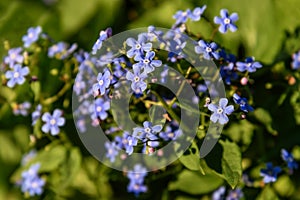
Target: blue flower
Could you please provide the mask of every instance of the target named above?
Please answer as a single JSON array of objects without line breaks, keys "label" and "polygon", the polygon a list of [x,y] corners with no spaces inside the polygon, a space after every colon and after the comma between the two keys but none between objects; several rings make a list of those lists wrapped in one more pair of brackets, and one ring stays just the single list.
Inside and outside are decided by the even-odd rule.
[{"label": "blue flower", "polygon": [[135,61],[136,61],[140,62],[133,65],[143,69],[146,73],[150,73],[150,72],[154,71],[155,67],[158,67],[162,65],[162,61],[158,60],[153,60],[153,59],[155,56],[155,52],[153,51],[148,51],[145,56],[143,56],[139,55],[135,57]]},{"label": "blue flower", "polygon": [[218,47],[216,43],[213,42],[209,43],[204,42],[206,41],[201,40],[197,42],[199,43],[198,44],[195,48],[195,52],[198,54],[203,54],[203,57],[208,60],[210,60],[212,58],[219,59],[220,57],[219,53],[217,51]]},{"label": "blue flower", "polygon": [[300,68],[300,51],[297,52],[292,55],[293,60],[292,63],[292,69],[296,70]]},{"label": "blue flower", "polygon": [[139,94],[146,90],[147,86],[146,82],[144,82],[144,80],[147,76],[146,72],[141,72],[140,68],[138,66],[134,65],[133,68],[133,73],[129,71],[126,74],[126,79],[132,82],[131,85],[131,89],[137,94]]},{"label": "blue flower", "polygon": [[27,102],[20,103],[22,104],[17,104],[13,106],[13,113],[14,115],[18,115],[27,116],[28,115],[28,111],[31,107],[31,103],[26,101]]},{"label": "blue flower", "polygon": [[143,55],[143,52],[147,52],[151,50],[152,46],[152,43],[146,43],[147,41],[147,36],[144,35],[146,34],[141,34],[138,36],[138,40],[132,39],[134,38],[129,38],[126,40],[126,44],[130,47],[131,47],[131,49],[127,51],[127,57],[132,58],[136,58],[136,56]]},{"label": "blue flower", "polygon": [[32,149],[34,150],[32,150],[23,156],[21,161],[21,165],[24,166],[28,163],[35,157],[37,153],[36,150]]},{"label": "blue flower", "polygon": [[138,138],[143,141],[152,140],[157,140],[158,138],[158,133],[162,130],[162,126],[160,125],[158,125],[152,126],[152,123],[148,121],[146,121],[143,123],[143,127],[137,127],[133,129],[133,136]]},{"label": "blue flower", "polygon": [[236,80],[238,78],[238,74],[234,71],[233,66],[234,68],[234,63],[230,63],[226,66],[221,66],[220,70],[220,74],[225,81],[226,84],[229,85],[231,84],[231,80]]},{"label": "blue flower", "polygon": [[196,7],[193,11],[189,16],[192,21],[199,21],[201,18],[201,16],[204,12],[207,6],[205,4],[202,8],[200,7]]},{"label": "blue flower", "polygon": [[129,170],[127,174],[128,179],[129,177],[130,182],[127,188],[128,192],[132,192],[136,195],[138,195],[141,193],[145,193],[147,190],[147,186],[143,185],[144,184],[144,180],[147,175],[147,170],[142,165],[138,164],[136,164],[133,170]]},{"label": "blue flower", "polygon": [[214,122],[215,124],[218,120],[220,124],[226,124],[229,120],[227,116],[228,115],[230,115],[234,110],[234,109],[233,105],[231,105],[227,106],[228,102],[229,101],[225,98],[221,98],[219,101],[219,105],[214,105],[216,104],[211,103],[208,105],[208,109],[213,112],[213,113],[210,118],[210,120]]},{"label": "blue flower", "polygon": [[173,18],[176,20],[175,25],[176,26],[180,24],[186,23],[188,19],[191,19],[193,21],[199,21],[201,17],[201,16],[205,10],[206,9],[206,5],[205,5],[201,8],[202,7],[197,7],[192,11],[189,9],[188,9],[185,11],[180,10],[175,13],[175,15],[173,15]]},{"label": "blue flower", "polygon": [[254,110],[253,107],[252,107],[248,104],[248,100],[245,98],[240,97],[238,94],[234,93],[233,95],[233,99],[235,103],[239,105],[241,110],[245,112],[251,111],[250,112]]},{"label": "blue flower", "polygon": [[138,141],[138,139],[137,138],[130,135],[129,134],[129,133],[125,131],[122,136],[122,137],[119,136],[115,137],[115,139],[116,143],[119,148],[123,148],[125,149],[127,154],[130,155],[133,153],[134,147],[135,146],[137,145]]},{"label": "blue flower", "polygon": [[14,48],[9,50],[8,53],[8,57],[7,55],[4,59],[4,63],[8,64],[11,68],[12,68],[15,63],[19,63],[21,64],[23,62],[24,58],[21,53],[22,52],[22,48],[20,47],[16,48]]},{"label": "blue flower", "polygon": [[214,19],[214,21],[216,24],[220,24],[219,31],[222,33],[226,33],[229,28],[232,32],[235,32],[237,30],[237,26],[233,23],[236,22],[238,19],[238,14],[236,13],[232,13],[230,16],[227,9],[221,9],[220,13],[221,17],[216,16]]},{"label": "blue flower", "polygon": [[284,149],[281,150],[281,155],[282,159],[286,162],[288,167],[291,171],[292,173],[294,169],[298,169],[298,164],[294,159],[293,155],[286,150]]},{"label": "blue flower", "polygon": [[109,70],[105,70],[105,72],[103,73],[99,73],[97,77],[97,84],[96,82],[93,86],[93,92],[96,94],[98,94],[100,90],[100,95],[104,95],[106,90],[110,85],[111,81],[111,74]]},{"label": "blue flower", "polygon": [[58,109],[55,109],[52,116],[49,112],[44,113],[42,117],[42,121],[46,123],[42,126],[42,130],[44,133],[48,133],[50,132],[52,136],[59,134],[60,131],[59,126],[63,126],[65,123],[65,118],[61,117],[62,115],[62,111]]},{"label": "blue flower", "polygon": [[99,37],[96,42],[93,46],[92,49],[92,54],[94,54],[95,55],[97,51],[97,50],[101,49],[103,41],[105,40],[112,35],[112,29],[110,28],[108,28],[104,31],[100,31],[99,36]]},{"label": "blue flower", "polygon": [[11,79],[7,82],[7,86],[11,88],[13,88],[15,85],[16,84],[22,85],[25,81],[24,75],[25,76],[29,74],[29,68],[26,66],[22,68],[23,67],[19,64],[15,64],[12,68],[12,70],[10,70],[5,73],[5,77],[8,79]]},{"label": "blue flower", "polygon": [[229,191],[229,193],[226,198],[226,200],[237,200],[241,199],[244,195],[241,189],[237,188],[237,189]]},{"label": "blue flower", "polygon": [[223,200],[225,195],[226,189],[224,186],[221,186],[221,187],[214,191],[212,195],[212,200]]},{"label": "blue flower", "polygon": [[262,65],[258,62],[255,61],[254,57],[249,57],[245,59],[245,62],[238,62],[236,63],[237,69],[238,71],[242,72],[246,71],[251,72],[255,72],[256,70],[257,69],[262,67]]},{"label": "blue flower", "polygon": [[94,114],[95,116],[100,118],[102,120],[106,119],[108,115],[107,112],[110,108],[110,103],[109,101],[105,101],[105,100],[101,98],[97,98],[94,103]]},{"label": "blue flower", "polygon": [[[77,95],[79,96],[86,88],[86,83],[83,79],[83,76],[79,73],[76,78],[74,82],[73,90],[76,94]],[[99,93],[99,91],[96,92]]]},{"label": "blue flower", "polygon": [[38,104],[35,110],[36,111],[33,111],[31,115],[32,117],[32,125],[35,125],[37,121],[41,116],[41,114],[42,106],[39,104]]},{"label": "blue flower", "polygon": [[33,27],[29,28],[27,32],[27,35],[24,35],[22,38],[23,43],[24,41],[24,47],[29,47],[32,43],[36,42],[39,38],[40,33],[42,32],[42,28],[39,26],[35,27],[35,28]]},{"label": "blue flower", "polygon": [[29,169],[26,171],[22,172],[22,179],[20,185],[21,183],[21,188],[22,192],[27,193],[31,196],[40,195],[42,194],[44,185],[45,185],[45,180],[41,179],[38,175],[38,171],[40,167],[40,164],[38,163],[31,165]]},{"label": "blue flower", "polygon": [[266,183],[275,182],[277,179],[277,174],[281,172],[281,168],[279,166],[273,167],[272,163],[267,163],[266,166],[267,168],[265,169],[261,169],[260,171],[260,175],[264,177],[263,178],[264,183]]},{"label": "blue flower", "polygon": [[172,129],[170,126],[167,126],[165,131],[164,132],[160,132],[159,135],[159,137],[166,141],[175,140],[180,136],[182,135],[182,131],[179,129],[178,129],[174,131]]},{"label": "blue flower", "polygon": [[110,159],[110,162],[114,163],[113,162],[115,161],[115,157],[119,154],[119,150],[115,142],[111,142],[107,141],[106,143],[105,141],[105,147],[107,151],[106,153],[106,157]]}]

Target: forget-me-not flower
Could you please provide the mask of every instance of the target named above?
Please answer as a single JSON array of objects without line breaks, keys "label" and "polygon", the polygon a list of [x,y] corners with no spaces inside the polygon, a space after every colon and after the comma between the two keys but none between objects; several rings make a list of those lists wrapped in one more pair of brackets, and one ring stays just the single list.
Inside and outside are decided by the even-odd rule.
[{"label": "forget-me-not flower", "polygon": [[40,33],[42,32],[42,28],[39,26],[35,27],[32,27],[28,29],[27,34],[22,37],[22,41],[24,42],[24,47],[29,47],[32,43],[36,42],[39,38]]},{"label": "forget-me-not flower", "polygon": [[236,63],[237,69],[238,71],[242,72],[247,71],[251,73],[257,71],[255,70],[262,67],[262,66],[259,62],[255,61],[254,57],[247,57],[245,60],[245,62],[238,62]]},{"label": "forget-me-not flower", "polygon": [[246,98],[242,97],[241,98],[238,94],[234,93],[233,95],[233,99],[235,103],[239,105],[241,110],[245,112],[252,111],[254,110],[253,107],[252,107],[248,104],[248,100]]},{"label": "forget-me-not flower", "polygon": [[232,13],[230,16],[227,9],[221,9],[220,13],[221,17],[216,16],[214,19],[214,21],[216,24],[220,24],[219,31],[222,33],[226,33],[229,28],[232,32],[235,32],[237,30],[237,26],[233,23],[236,22],[238,19],[238,14],[236,13]]},{"label": "forget-me-not flower", "polygon": [[231,105],[227,106],[228,102],[229,101],[225,98],[221,98],[218,105],[211,103],[208,105],[208,109],[213,112],[213,113],[210,118],[210,120],[214,122],[215,124],[217,121],[221,124],[226,124],[229,120],[230,119],[226,116],[229,115],[234,111],[234,109],[233,105]]},{"label": "forget-me-not flower", "polygon": [[93,92],[96,94],[98,94],[100,90],[100,95],[104,95],[106,90],[110,85],[111,81],[111,74],[109,70],[105,70],[105,72],[103,73],[99,73],[97,77],[97,84],[96,82],[93,86]]},{"label": "forget-me-not flower", "polygon": [[286,150],[287,149],[282,149],[281,152],[281,156],[283,160],[287,163],[287,166],[292,173],[294,169],[298,169],[298,164],[294,159],[293,155]]},{"label": "forget-me-not flower", "polygon": [[44,133],[48,133],[50,132],[52,136],[59,134],[60,130],[59,127],[64,125],[65,123],[65,118],[62,117],[62,111],[58,109],[55,109],[52,116],[49,112],[44,113],[42,117],[42,121],[46,123],[42,126],[42,130]]},{"label": "forget-me-not flower", "polygon": [[203,40],[199,40],[201,41],[198,41],[198,45],[195,48],[195,52],[198,54],[203,54],[203,57],[208,60],[210,60],[212,58],[219,59],[220,57],[219,53],[217,51],[218,47],[216,43],[214,42],[208,43]]},{"label": "forget-me-not flower", "polygon": [[297,52],[292,55],[292,59],[293,59],[291,66],[292,64],[292,69],[296,70],[299,69],[300,69],[300,51]]},{"label": "forget-me-not flower", "polygon": [[272,162],[271,164],[270,162],[266,164],[267,169],[261,169],[260,171],[260,175],[263,176],[263,182],[266,183],[275,182],[277,179],[278,174],[282,171],[280,167],[278,166],[273,167]]},{"label": "forget-me-not flower", "polygon": [[29,68],[27,66],[23,67],[19,64],[15,64],[12,68],[12,70],[10,70],[5,73],[5,77],[10,80],[7,82],[7,86],[11,88],[12,88],[17,84],[22,85],[25,81],[24,75],[25,76],[29,74]]},{"label": "forget-me-not flower", "polygon": [[158,60],[154,60],[155,54],[155,52],[153,51],[148,51],[145,56],[139,55],[135,57],[135,61],[137,61],[139,62],[133,65],[143,69],[147,73],[149,73],[155,70],[155,67],[160,67],[162,65],[162,61]]},{"label": "forget-me-not flower", "polygon": [[146,82],[144,82],[144,80],[147,76],[146,72],[141,72],[141,68],[135,65],[133,67],[133,73],[129,71],[126,74],[126,79],[132,82],[131,85],[131,89],[132,89],[134,93],[139,94],[146,90],[147,86]]},{"label": "forget-me-not flower", "polygon": [[144,52],[146,52],[150,51],[152,47],[152,43],[146,43],[147,41],[147,36],[144,35],[146,34],[139,34],[138,36],[138,40],[136,40],[133,38],[129,38],[126,40],[126,44],[130,47],[132,48],[128,50],[126,55],[128,56],[126,57],[133,58],[133,57],[135,58],[140,55],[144,55]]},{"label": "forget-me-not flower", "polygon": [[22,54],[21,55],[22,51],[22,48],[20,47],[16,48],[13,48],[8,51],[8,57],[7,55],[4,59],[4,63],[8,64],[11,68],[12,68],[15,63],[19,63],[20,64],[23,62],[24,58]]}]

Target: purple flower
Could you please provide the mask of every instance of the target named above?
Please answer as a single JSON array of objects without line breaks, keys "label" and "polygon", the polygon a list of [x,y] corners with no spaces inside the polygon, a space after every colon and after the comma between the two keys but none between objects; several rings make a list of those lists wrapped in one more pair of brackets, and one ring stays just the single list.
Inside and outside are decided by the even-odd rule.
[{"label": "purple flower", "polygon": [[279,166],[273,167],[272,163],[267,163],[266,166],[267,168],[265,169],[261,169],[260,171],[260,175],[264,177],[263,178],[264,183],[266,183],[275,182],[277,179],[277,174],[281,172],[281,168]]},{"label": "purple flower", "polygon": [[42,106],[39,104],[38,104],[34,112],[33,111],[31,117],[32,115],[32,125],[35,125],[37,121],[41,116],[41,114]]},{"label": "purple flower", "polygon": [[254,110],[253,107],[252,107],[248,104],[248,100],[245,98],[240,97],[238,94],[234,93],[233,95],[233,99],[235,103],[239,105],[241,110],[245,112],[251,111],[250,112]]},{"label": "purple flower", "polygon": [[8,79],[11,79],[7,82],[7,86],[11,88],[13,88],[15,85],[16,84],[22,85],[25,81],[24,75],[25,76],[29,74],[29,68],[26,66],[22,68],[23,67],[19,64],[15,64],[12,68],[12,70],[10,70],[5,73],[5,77]]},{"label": "purple flower", "polygon": [[197,7],[192,11],[189,9],[188,9],[185,11],[180,10],[175,13],[175,15],[173,15],[173,17],[176,21],[174,27],[180,24],[186,23],[188,19],[191,19],[193,21],[199,21],[201,17],[201,16],[205,10],[206,9],[206,5],[205,5],[201,8],[202,7]]},{"label": "purple flower", "polygon": [[105,142],[105,147],[107,151],[106,156],[106,157],[110,159],[110,163],[111,161],[112,163],[115,161],[115,157],[119,154],[118,148],[115,142]]},{"label": "purple flower", "polygon": [[155,52],[153,51],[148,51],[145,56],[139,55],[138,54],[135,58],[135,62],[136,61],[140,62],[133,65],[143,69],[146,73],[150,73],[150,72],[154,71],[155,67],[158,67],[162,65],[162,61],[158,60],[153,60],[155,56]]},{"label": "purple flower", "polygon": [[226,124],[229,120],[227,116],[228,115],[230,115],[234,110],[234,109],[233,105],[231,105],[227,106],[228,102],[229,101],[225,98],[221,98],[219,101],[219,105],[214,105],[216,104],[211,103],[208,105],[208,109],[213,112],[213,113],[210,118],[210,120],[214,122],[215,124],[218,120],[221,125]]},{"label": "purple flower", "polygon": [[105,101],[105,100],[101,98],[97,98],[94,103],[94,113],[97,118],[99,117],[102,120],[106,119],[108,115],[107,112],[110,108],[110,103],[109,101]]},{"label": "purple flower", "polygon": [[26,154],[24,155],[23,156],[21,161],[21,165],[24,166],[28,163],[35,157],[37,153],[36,150],[32,149],[34,150],[32,150]]},{"label": "purple flower", "polygon": [[178,129],[174,131],[172,129],[170,126],[167,126],[165,131],[164,132],[160,132],[159,135],[159,137],[166,141],[175,140],[180,136],[182,135],[182,131],[179,129]]},{"label": "purple flower", "polygon": [[222,33],[226,33],[229,28],[232,32],[235,32],[237,30],[237,26],[233,23],[236,22],[238,19],[238,14],[236,13],[232,13],[230,16],[227,9],[222,9],[220,12],[221,17],[216,16],[214,19],[214,21],[216,24],[220,24],[219,31]]},{"label": "purple flower", "polygon": [[28,111],[31,107],[31,103],[26,101],[27,102],[24,102],[15,106],[13,109],[13,113],[14,115],[18,115],[27,116],[28,115]]},{"label": "purple flower", "polygon": [[158,138],[158,133],[162,130],[162,126],[161,125],[157,125],[153,126],[151,122],[147,121],[146,120],[143,124],[143,127],[137,127],[133,129],[133,136],[139,138],[139,139],[144,141],[151,140],[157,140]]},{"label": "purple flower", "polygon": [[141,73],[141,68],[136,65],[134,65],[133,68],[133,73],[129,71],[126,74],[126,79],[132,82],[131,85],[131,89],[137,94],[139,94],[146,90],[147,86],[146,82],[144,82],[144,80],[147,76],[146,72],[145,71]]},{"label": "purple flower", "polygon": [[30,168],[22,173],[21,188],[22,192],[27,193],[31,196],[40,195],[42,194],[44,185],[45,185],[45,180],[41,179],[38,175],[38,171],[40,167],[40,164],[38,163],[30,166]]},{"label": "purple flower", "polygon": [[297,52],[292,55],[292,59],[293,59],[291,66],[292,64],[292,69],[296,70],[300,68],[300,51]]},{"label": "purple flower", "polygon": [[59,134],[60,131],[59,126],[63,126],[65,123],[65,118],[61,117],[62,115],[62,111],[58,109],[55,109],[52,116],[49,112],[44,113],[42,117],[42,121],[46,123],[42,126],[42,130],[44,133],[48,133],[50,132],[52,136]]},{"label": "purple flower", "polygon": [[146,43],[147,41],[147,36],[146,38],[145,34],[141,34],[138,36],[138,40],[132,39],[134,38],[129,38],[126,40],[126,44],[130,47],[131,47],[131,49],[127,51],[127,57],[132,58],[136,58],[136,56],[141,55],[143,55],[143,52],[147,52],[151,50],[152,46],[152,43]]},{"label": "purple flower", "polygon": [[225,195],[226,189],[224,186],[221,186],[221,187],[214,191],[212,195],[212,200],[223,200]]},{"label": "purple flower", "polygon": [[35,28],[33,27],[29,28],[27,32],[27,35],[24,35],[22,38],[23,43],[24,41],[24,47],[29,47],[32,43],[36,42],[39,38],[40,33],[42,32],[42,28],[39,26],[35,27]]},{"label": "purple flower", "polygon": [[97,50],[101,49],[103,41],[110,37],[112,34],[112,29],[110,28],[108,28],[104,31],[100,31],[99,36],[99,37],[94,45],[93,45],[92,49],[92,53],[94,56],[97,52]]},{"label": "purple flower", "polygon": [[228,196],[227,194],[226,200],[237,200],[241,199],[244,195],[241,189],[238,188],[234,190],[230,190]]},{"label": "purple flower", "polygon": [[198,45],[195,48],[195,52],[198,54],[203,54],[203,57],[208,60],[210,60],[212,58],[219,59],[220,57],[219,53],[217,51],[218,47],[216,43],[212,42],[211,43],[207,43],[203,40],[199,40],[201,41],[198,41]]},{"label": "purple flower", "polygon": [[21,64],[23,62],[24,58],[21,53],[22,52],[22,48],[20,47],[16,48],[14,48],[9,50],[8,53],[8,57],[7,55],[4,59],[4,63],[9,64],[10,67],[12,68],[15,63],[19,63]]},{"label": "purple flower", "polygon": [[97,84],[96,82],[93,86],[93,92],[96,94],[98,94],[100,90],[100,94],[100,95],[104,95],[106,90],[110,85],[111,79],[110,80],[111,74],[109,70],[105,70],[105,72],[103,73],[99,73],[97,77]]},{"label": "purple flower", "polygon": [[127,188],[128,192],[132,192],[136,195],[138,195],[143,192],[143,193],[147,191],[147,187],[144,185],[144,180],[147,175],[147,170],[141,165],[140,164],[136,164],[133,170],[128,171],[127,176],[130,181],[130,182]]},{"label": "purple flower", "polygon": [[255,72],[256,70],[257,69],[262,67],[262,65],[258,62],[255,61],[254,57],[249,57],[245,59],[245,62],[238,62],[236,63],[237,69],[238,71],[242,72],[246,71],[251,72]]},{"label": "purple flower", "polygon": [[281,150],[281,155],[282,159],[286,162],[288,167],[291,172],[292,173],[294,169],[298,169],[298,164],[294,159],[293,155],[286,150],[284,149]]}]

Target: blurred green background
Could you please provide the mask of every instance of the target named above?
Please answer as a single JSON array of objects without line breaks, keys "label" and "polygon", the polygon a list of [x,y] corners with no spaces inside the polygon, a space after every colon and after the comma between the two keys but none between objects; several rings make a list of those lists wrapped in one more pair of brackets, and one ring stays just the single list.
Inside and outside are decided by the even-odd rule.
[{"label": "blurred green background", "polygon": [[[56,41],[64,41],[78,44],[80,48],[90,51],[98,36],[100,30],[112,27],[114,34],[130,29],[152,25],[169,29],[175,21],[171,17],[178,10],[192,9],[197,6],[207,5],[204,17],[212,22],[214,16],[219,15],[220,9],[226,8],[231,12],[236,12],[240,15],[237,24],[239,28],[237,32],[224,35],[217,34],[214,40],[239,57],[254,56],[258,60],[263,62],[266,66],[270,66],[278,60],[290,60],[291,54],[300,49],[300,0],[252,0],[246,1],[234,0],[117,0],[11,0],[0,0],[0,55],[2,59],[5,55],[4,42],[9,41],[10,47],[22,46],[22,37],[29,27],[40,25],[46,33]],[[30,124],[30,119],[16,118],[10,113],[7,117],[0,114],[0,199],[20,199],[19,193],[14,193],[18,188],[8,181],[13,172],[19,165],[22,154],[28,150],[30,127],[21,124]],[[201,34],[208,40],[214,27],[206,20],[194,23],[188,22],[187,25],[192,32]],[[277,105],[271,100],[266,101],[264,97],[256,102],[266,108],[272,109],[271,105]],[[265,90],[258,88],[264,85],[265,81],[261,81],[256,88],[259,94],[264,95]],[[78,183],[83,188],[89,187],[91,191],[95,190],[91,184],[83,186]],[[95,166],[95,161],[91,161],[91,169]],[[281,111],[288,115],[289,110]],[[267,77],[257,75],[261,79]],[[293,141],[287,140],[296,144],[297,140]]]}]

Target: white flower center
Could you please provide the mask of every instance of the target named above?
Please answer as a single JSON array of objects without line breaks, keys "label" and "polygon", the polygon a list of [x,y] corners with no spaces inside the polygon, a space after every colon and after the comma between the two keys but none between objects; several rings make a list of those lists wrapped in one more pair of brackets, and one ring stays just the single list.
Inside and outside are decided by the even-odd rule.
[{"label": "white flower center", "polygon": [[223,109],[222,108],[218,108],[217,111],[218,114],[222,114],[223,113]]},{"label": "white flower center", "polygon": [[105,81],[101,80],[98,82],[101,87],[104,83],[104,82]]},{"label": "white flower center", "polygon": [[207,53],[212,52],[212,49],[210,47],[206,47],[206,52],[209,52]]},{"label": "white flower center", "polygon": [[168,133],[168,137],[171,138],[173,138],[174,137],[174,133]]},{"label": "white flower center", "polygon": [[19,72],[15,72],[14,74],[14,78],[18,78],[20,76]]},{"label": "white flower center", "polygon": [[15,53],[12,53],[10,56],[11,59],[15,59],[17,57]]},{"label": "white flower center", "polygon": [[247,63],[247,66],[248,68],[251,67],[252,63]]},{"label": "white flower center", "polygon": [[144,64],[148,64],[150,62],[149,59],[145,59],[144,61],[143,59]]},{"label": "white flower center", "polygon": [[102,108],[101,106],[97,106],[96,109],[97,112],[101,112]]},{"label": "white flower center", "polygon": [[50,122],[51,125],[55,125],[56,124],[56,120],[55,119],[51,119]]},{"label": "white flower center", "polygon": [[231,20],[229,18],[225,18],[224,21],[225,24],[230,24]]},{"label": "white flower center", "polygon": [[141,45],[140,44],[136,44],[135,47],[136,49],[140,49],[141,47]]},{"label": "white flower center", "polygon": [[137,75],[134,79],[135,82],[138,82],[140,79]]},{"label": "white flower center", "polygon": [[34,34],[33,36],[33,33],[29,33],[28,37],[31,38],[33,38]]},{"label": "white flower center", "polygon": [[147,127],[146,129],[145,127],[145,132],[149,133],[151,130],[151,129]]}]

